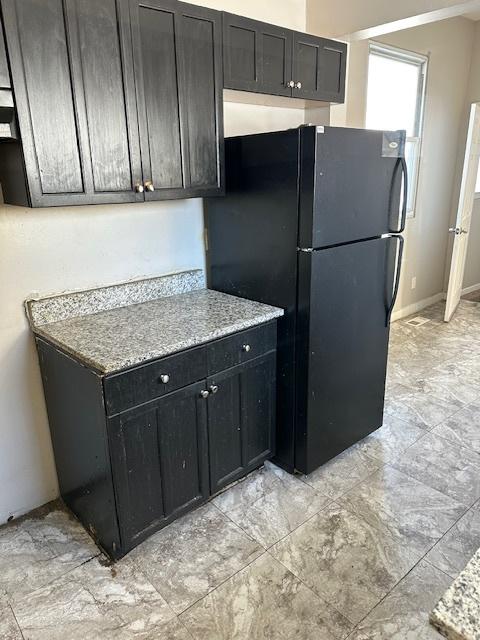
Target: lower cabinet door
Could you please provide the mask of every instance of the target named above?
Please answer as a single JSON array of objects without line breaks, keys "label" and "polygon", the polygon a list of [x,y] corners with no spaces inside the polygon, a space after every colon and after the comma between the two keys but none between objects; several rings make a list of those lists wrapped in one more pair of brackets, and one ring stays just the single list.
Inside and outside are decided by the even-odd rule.
[{"label": "lower cabinet door", "polygon": [[109,436],[119,523],[123,550],[130,549],[157,529],[209,497],[207,435],[207,403],[200,395],[200,391],[205,388],[205,382],[201,382],[164,396],[159,400],[125,412],[109,419]]},{"label": "lower cabinet door", "polygon": [[276,355],[274,352],[230,369],[210,378],[207,385],[210,391],[208,402],[208,427],[210,470],[210,485],[212,494],[261,464],[265,459],[274,455],[275,445],[275,387]]}]

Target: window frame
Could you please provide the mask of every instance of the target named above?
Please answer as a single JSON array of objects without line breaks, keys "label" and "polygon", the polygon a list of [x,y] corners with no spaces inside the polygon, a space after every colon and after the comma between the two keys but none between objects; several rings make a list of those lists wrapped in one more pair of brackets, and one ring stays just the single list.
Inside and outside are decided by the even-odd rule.
[{"label": "window frame", "polygon": [[406,142],[416,142],[417,146],[417,151],[415,159],[415,171],[413,185],[411,179],[409,182],[409,190],[413,188],[411,206],[407,212],[407,218],[411,219],[416,217],[416,213],[417,197],[420,179],[420,175],[424,130],[424,124],[426,105],[426,93],[429,56],[372,40],[373,41],[369,41],[368,54],[367,77],[365,108],[365,120],[364,125],[366,126],[368,103],[368,83],[370,79],[370,56],[375,55],[399,62],[403,62],[418,67],[419,71],[416,105],[414,132],[414,136],[407,136]]}]

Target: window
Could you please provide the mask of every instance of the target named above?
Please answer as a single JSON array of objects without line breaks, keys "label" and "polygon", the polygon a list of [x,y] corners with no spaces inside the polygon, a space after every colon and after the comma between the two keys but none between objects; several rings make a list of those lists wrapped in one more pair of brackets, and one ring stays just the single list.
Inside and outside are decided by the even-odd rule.
[{"label": "window", "polygon": [[407,214],[410,218],[414,216],[419,169],[424,105],[427,57],[376,43],[370,43],[369,60],[366,118],[366,127],[373,129],[391,130],[406,129],[407,136],[405,153],[408,171],[408,191]]}]

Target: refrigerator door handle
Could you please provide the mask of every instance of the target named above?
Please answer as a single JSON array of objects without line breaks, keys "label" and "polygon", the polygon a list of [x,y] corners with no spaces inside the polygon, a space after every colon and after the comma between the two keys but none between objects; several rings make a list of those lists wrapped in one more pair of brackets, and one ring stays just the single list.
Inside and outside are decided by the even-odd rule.
[{"label": "refrigerator door handle", "polygon": [[392,299],[389,307],[387,312],[386,321],[387,328],[390,325],[392,313],[397,299],[398,294],[401,271],[401,267],[403,255],[404,243],[404,238],[400,235],[390,237],[398,242],[398,251],[396,263],[396,270],[392,295]]},{"label": "refrigerator door handle", "polygon": [[406,161],[404,157],[399,157],[394,170],[390,188],[389,205],[389,211],[391,212],[393,193],[393,187],[398,169],[401,168],[403,181],[402,205],[401,210],[400,227],[397,229],[388,229],[392,233],[401,233],[405,230],[407,213],[408,195],[408,173]]}]

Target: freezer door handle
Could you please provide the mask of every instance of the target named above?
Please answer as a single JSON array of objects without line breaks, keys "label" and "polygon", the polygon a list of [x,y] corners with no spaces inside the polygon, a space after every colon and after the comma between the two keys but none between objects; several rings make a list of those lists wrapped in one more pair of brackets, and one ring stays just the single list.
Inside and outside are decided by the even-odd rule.
[{"label": "freezer door handle", "polygon": [[401,169],[403,180],[402,207],[401,208],[400,227],[397,229],[388,229],[392,233],[402,233],[405,229],[407,213],[408,195],[408,173],[406,161],[404,157],[399,157],[394,170],[392,180],[390,187],[389,204],[389,211],[391,216],[393,193],[393,188],[398,170]]},{"label": "freezer door handle", "polygon": [[392,313],[397,299],[398,294],[401,271],[401,267],[403,255],[404,241],[403,236],[394,236],[390,238],[398,242],[398,250],[396,264],[396,270],[392,295],[392,299],[389,307],[387,313],[386,320],[386,324],[387,328],[390,325]]}]

